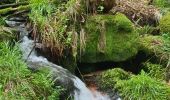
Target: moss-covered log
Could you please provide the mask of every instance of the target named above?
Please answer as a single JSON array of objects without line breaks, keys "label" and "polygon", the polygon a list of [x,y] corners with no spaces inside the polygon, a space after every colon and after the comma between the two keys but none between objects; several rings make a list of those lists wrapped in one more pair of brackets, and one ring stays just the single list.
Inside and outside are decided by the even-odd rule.
[{"label": "moss-covered log", "polygon": [[9,7],[16,7],[22,5],[28,5],[28,2],[20,2],[22,3],[18,3],[6,4],[0,5],[0,9],[6,8]]},{"label": "moss-covered log", "polygon": [[18,11],[29,10],[30,8],[30,6],[28,5],[23,5],[25,6],[20,6],[15,8],[9,7],[4,9],[0,9],[0,15],[3,15],[1,16],[13,13]]}]

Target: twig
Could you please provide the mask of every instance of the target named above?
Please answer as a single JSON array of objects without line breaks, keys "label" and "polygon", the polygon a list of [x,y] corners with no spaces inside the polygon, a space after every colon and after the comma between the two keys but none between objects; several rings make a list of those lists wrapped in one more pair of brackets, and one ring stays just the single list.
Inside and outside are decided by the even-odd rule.
[{"label": "twig", "polygon": [[34,45],[27,57],[28,58],[24,61],[27,62],[29,57],[35,48],[36,46],[36,44],[34,44]]}]

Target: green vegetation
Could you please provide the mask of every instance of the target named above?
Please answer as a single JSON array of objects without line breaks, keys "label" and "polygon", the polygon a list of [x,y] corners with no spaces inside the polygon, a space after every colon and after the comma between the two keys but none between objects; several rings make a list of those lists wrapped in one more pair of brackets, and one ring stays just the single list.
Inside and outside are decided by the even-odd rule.
[{"label": "green vegetation", "polygon": [[13,48],[9,46],[9,43],[1,42],[0,43],[0,86],[0,99],[3,100],[7,100],[11,99],[14,100],[21,100],[34,99],[39,100],[46,99],[55,100],[59,100],[59,96],[61,91],[61,88],[57,86],[53,88],[53,82],[47,69],[41,70],[36,73],[32,73],[31,71],[27,69],[27,66],[24,61],[21,60],[21,54],[17,46],[13,47]]},{"label": "green vegetation", "polygon": [[[33,35],[37,36],[41,36],[41,41],[45,46],[50,48],[52,52],[58,56],[63,56],[64,50],[70,48],[71,48],[72,40],[72,35],[75,31],[75,27],[74,27],[71,25],[69,25],[72,18],[73,20],[74,18],[74,14],[76,19],[76,16],[81,8],[80,9],[76,6],[80,3],[75,0],[71,0],[66,3],[68,4],[63,3],[59,4],[56,4],[57,3],[56,1],[54,5],[54,2],[46,0],[30,0],[30,4],[32,5],[31,9],[30,18],[33,22],[34,30],[38,31]],[[76,22],[72,22],[70,23],[74,23]]]},{"label": "green vegetation", "polygon": [[11,30],[9,28],[2,26],[0,26],[0,41],[7,41],[15,39],[15,37]]},{"label": "green vegetation", "polygon": [[160,80],[165,80],[165,76],[166,68],[163,68],[163,66],[159,64],[153,64],[149,62],[144,64],[147,71],[147,73],[150,77]]},{"label": "green vegetation", "polygon": [[164,52],[168,53],[170,56],[170,33],[166,33],[168,34],[164,34],[162,35],[164,42],[164,44],[162,50],[163,48]]},{"label": "green vegetation", "polygon": [[138,34],[134,29],[132,22],[124,15],[120,13],[115,14],[117,15],[101,15],[89,16],[85,26],[86,30],[87,30],[85,34],[86,36],[85,40],[83,41],[86,41],[85,44],[84,52],[81,53],[81,62],[85,62],[92,63],[104,61],[116,61],[114,62],[124,61],[136,55],[138,47],[137,47],[136,43],[138,36]]},{"label": "green vegetation", "polygon": [[170,4],[169,0],[153,0],[153,5],[155,5],[155,6],[163,8],[168,7],[170,6]]},{"label": "green vegetation", "polygon": [[145,52],[145,53],[149,55],[153,55],[157,57],[159,59],[163,61],[169,59],[167,51],[166,53],[164,49],[163,49],[165,44],[167,43],[164,42],[164,38],[161,36],[143,35],[145,36],[141,36],[139,39],[138,43],[140,48],[139,48],[140,50]]},{"label": "green vegetation", "polygon": [[125,80],[119,81],[117,85],[118,89],[121,94],[121,96],[124,98],[122,99],[129,100],[140,100],[138,99],[143,100],[169,100],[170,98],[170,87],[166,84],[160,81],[154,79],[150,77],[144,72],[142,71],[140,75],[134,76],[132,76],[129,80]]},{"label": "green vegetation", "polygon": [[165,76],[165,69],[162,69],[162,66],[156,64],[146,63],[145,65],[148,71],[147,72],[141,71],[141,73],[137,75],[134,75],[123,70],[119,68],[116,68],[103,72],[99,78],[99,83],[102,89],[106,89],[106,90],[110,89],[114,91],[117,90],[120,94],[123,100],[145,100],[169,100],[170,98],[170,87],[166,84],[164,80]]},{"label": "green vegetation", "polygon": [[115,69],[108,70],[102,73],[100,77],[99,75],[99,83],[101,86],[101,88],[106,89],[113,89],[114,91],[115,83],[116,85],[118,81],[122,80],[126,80],[130,78],[131,74],[119,68],[113,68]]},{"label": "green vegetation", "polygon": [[[85,0],[27,0],[29,4],[19,5],[6,5],[7,3],[26,2],[23,0],[1,0],[1,5],[5,4],[6,7],[0,9],[0,85],[0,100],[30,100],[58,100],[63,90],[60,86],[55,86],[48,69],[41,69],[34,73],[27,69],[26,63],[21,58],[21,53],[16,44],[11,45],[8,41],[16,39],[12,31],[15,31],[15,27],[11,28],[6,28],[4,18],[8,18],[13,15],[17,16],[21,14],[25,17],[25,16],[29,10],[28,15],[29,18],[25,25],[32,29],[31,33],[29,35],[40,43],[40,50],[44,53],[49,53],[48,57],[52,61],[59,64],[73,72],[78,63],[86,63],[94,65],[99,63],[112,62],[123,66],[126,64],[136,65],[138,71],[143,64],[144,71],[135,75],[129,72],[124,71],[123,69],[117,68],[112,69],[102,72],[98,78],[100,87],[105,90],[118,91],[123,100],[170,100],[170,87],[165,81],[169,82],[170,78],[170,21],[170,13],[168,13],[161,18],[161,13],[169,12],[168,11],[170,7],[170,2],[167,0],[156,0],[152,1],[146,0],[119,0],[117,3],[116,0],[90,0],[86,2]],[[142,23],[149,23],[143,27]],[[153,4],[153,6],[149,6],[148,4]],[[88,68],[91,69],[99,69],[97,68]],[[131,67],[126,69],[132,69]],[[84,69],[88,70],[86,67]],[[67,95],[68,93],[63,93]]]},{"label": "green vegetation", "polygon": [[3,25],[5,25],[5,21],[3,17],[0,17],[0,26]]},{"label": "green vegetation", "polygon": [[163,33],[170,33],[170,21],[169,23],[170,17],[170,13],[166,13],[168,14],[164,15],[160,21],[160,26],[159,24],[160,28],[160,31]]},{"label": "green vegetation", "polygon": [[137,29],[137,32],[141,35],[147,34],[151,34],[153,31],[154,29],[155,28],[148,25],[146,25],[142,27]]}]

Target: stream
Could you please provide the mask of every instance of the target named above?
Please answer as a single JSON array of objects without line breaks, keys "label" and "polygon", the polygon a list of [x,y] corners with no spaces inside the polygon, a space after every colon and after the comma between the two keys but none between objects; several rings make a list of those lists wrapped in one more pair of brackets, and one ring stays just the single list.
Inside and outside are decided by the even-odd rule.
[{"label": "stream", "polygon": [[[50,70],[54,79],[56,80],[57,79],[59,83],[64,84],[64,86],[69,87],[71,84],[72,90],[70,94],[72,94],[73,97],[74,95],[74,100],[111,100],[111,98],[106,94],[104,94],[96,90],[93,90],[93,91],[86,87],[86,84],[83,82],[81,80],[66,69],[62,68],[62,67],[52,63],[48,61],[45,57],[39,56],[37,56],[36,52],[34,49],[34,47],[36,43],[32,40],[28,38],[28,33],[29,33],[26,28],[25,23],[26,22],[19,22],[11,20],[6,20],[6,22],[9,26],[14,28],[20,32],[20,47],[23,55],[23,59],[27,62],[29,69],[34,70],[38,69],[42,67],[48,67]],[[118,100],[120,100],[120,98],[115,99]]]}]

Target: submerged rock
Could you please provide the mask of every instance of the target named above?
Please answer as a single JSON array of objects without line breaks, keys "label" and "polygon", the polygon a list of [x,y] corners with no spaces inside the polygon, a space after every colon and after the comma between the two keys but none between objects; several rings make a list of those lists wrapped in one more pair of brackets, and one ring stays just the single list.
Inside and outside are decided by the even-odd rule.
[{"label": "submerged rock", "polygon": [[[85,40],[85,44],[84,48],[82,48],[82,44],[80,42],[80,47],[82,50],[80,54],[79,52],[79,60],[80,62],[91,63],[101,62],[108,61],[112,61],[117,62],[124,61],[136,55],[138,50],[137,49],[136,41],[138,36],[134,29],[133,24],[126,16],[120,13],[115,14],[117,15],[100,15],[90,16],[87,21],[85,26],[85,30],[86,32],[84,33],[86,37],[85,36],[84,42]],[[80,40],[82,41],[81,37]]]}]

